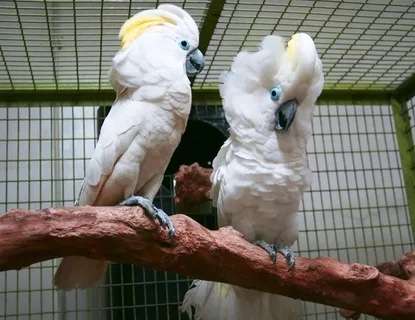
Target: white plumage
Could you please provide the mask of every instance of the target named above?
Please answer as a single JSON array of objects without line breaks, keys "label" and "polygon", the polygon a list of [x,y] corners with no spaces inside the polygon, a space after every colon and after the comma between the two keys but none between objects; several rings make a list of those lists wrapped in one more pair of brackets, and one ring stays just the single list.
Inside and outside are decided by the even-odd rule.
[{"label": "white plumage", "polygon": [[[139,13],[126,22],[120,32],[123,48],[114,57],[112,63],[111,81],[117,93],[117,98],[102,126],[98,143],[86,170],[86,174],[78,201],[79,205],[107,206],[116,204],[133,195],[140,195],[152,201],[162,182],[164,172],[172,155],[178,144],[185,129],[191,105],[191,93],[190,82],[186,73],[186,62],[190,51],[198,47],[198,29],[190,15],[180,8],[170,5],[161,5],[155,10],[147,10]],[[57,287],[66,289],[91,287],[105,275],[106,262],[79,257],[65,257],[62,262],[55,276],[55,283]],[[188,49],[179,46],[184,39],[187,43]]]},{"label": "white plumage", "polygon": [[[217,207],[219,226],[230,225],[244,234],[249,241],[263,240],[271,244],[290,246],[297,240],[297,214],[303,190],[310,184],[311,173],[307,167],[306,154],[306,144],[311,134],[312,116],[315,102],[323,87],[322,67],[312,40],[307,34],[295,34],[288,43],[287,48],[283,39],[277,36],[268,36],[263,40],[261,48],[255,53],[242,52],[235,58],[230,72],[224,75],[221,93],[226,118],[230,126],[230,136],[221,149],[213,162],[212,187],[213,204]],[[195,319],[210,320],[240,320],[257,319],[288,320],[297,318],[300,307],[295,300],[288,298],[255,291],[225,284],[202,281],[195,281],[192,287],[186,294],[182,308],[190,314],[192,306],[195,311]],[[298,103],[296,114],[291,126],[284,132],[275,132],[276,110],[285,102],[295,98]],[[277,102],[271,99],[269,90],[278,85],[282,92]]]}]

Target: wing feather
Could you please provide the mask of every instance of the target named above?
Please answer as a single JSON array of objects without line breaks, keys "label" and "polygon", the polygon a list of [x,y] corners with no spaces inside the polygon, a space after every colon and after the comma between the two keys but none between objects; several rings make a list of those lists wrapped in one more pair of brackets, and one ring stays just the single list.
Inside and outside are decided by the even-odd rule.
[{"label": "wing feather", "polygon": [[141,119],[137,117],[127,116],[129,109],[136,106],[131,106],[131,101],[126,101],[122,100],[116,102],[112,108],[103,125],[101,130],[101,134],[93,154],[87,165],[85,178],[79,196],[77,203],[80,205],[94,205],[100,192],[106,181],[111,174],[118,160],[126,151],[139,132]]},{"label": "wing feather", "polygon": [[218,207],[218,200],[222,183],[223,181],[224,172],[228,163],[230,148],[231,150],[231,140],[229,137],[224,143],[212,163],[213,169],[211,176],[211,180],[212,184],[211,193],[213,204],[213,206]]}]

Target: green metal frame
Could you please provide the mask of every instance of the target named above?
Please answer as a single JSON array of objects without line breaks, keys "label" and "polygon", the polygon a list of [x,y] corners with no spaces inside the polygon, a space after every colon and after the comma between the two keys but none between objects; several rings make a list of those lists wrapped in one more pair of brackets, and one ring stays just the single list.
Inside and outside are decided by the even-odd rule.
[{"label": "green metal frame", "polygon": [[[205,16],[206,17],[204,21],[200,31],[199,48],[204,55],[208,48],[211,39],[215,30],[217,24],[221,15],[225,2],[225,0],[212,0],[209,6]],[[193,85],[195,78],[191,79],[191,84]]]},{"label": "green metal frame", "polygon": [[414,74],[401,84],[394,92],[390,100],[390,103],[392,107],[397,141],[398,141],[399,151],[408,205],[414,240],[415,238],[415,159],[414,142],[412,136],[409,111],[408,113],[407,101],[415,95],[415,74]]},{"label": "green metal frame", "polygon": [[212,0],[206,13],[206,17],[201,28],[200,33],[199,48],[204,55],[207,50],[210,41],[214,32],[216,26],[219,19],[224,6],[225,2],[224,0]]},{"label": "green metal frame", "polygon": [[7,105],[28,105],[49,104],[61,106],[70,105],[74,106],[75,105],[107,105],[112,103],[115,98],[115,92],[109,88],[104,90],[0,90],[0,103],[3,103]]},{"label": "green metal frame", "polygon": [[[109,88],[104,90],[0,90],[0,103],[13,106],[22,105],[55,104],[61,106],[70,105],[68,106],[80,105],[109,105],[115,100],[115,92]],[[367,104],[375,102],[380,103],[389,103],[393,93],[392,91],[378,90],[365,91],[363,90],[333,90],[329,89],[323,91],[318,101],[323,102],[336,101],[351,102]],[[218,89],[214,88],[210,89],[193,89],[192,98],[194,104],[202,104],[210,103],[217,104],[221,102],[221,98]]]},{"label": "green metal frame", "polygon": [[414,145],[411,133],[410,119],[406,105],[406,102],[400,101],[395,98],[391,98],[391,104],[392,108],[397,140],[398,142],[400,157],[407,199],[413,233],[415,236],[415,160]]},{"label": "green metal frame", "polygon": [[414,73],[407,79],[394,91],[393,95],[402,101],[406,101],[410,99],[415,96],[415,73]]}]

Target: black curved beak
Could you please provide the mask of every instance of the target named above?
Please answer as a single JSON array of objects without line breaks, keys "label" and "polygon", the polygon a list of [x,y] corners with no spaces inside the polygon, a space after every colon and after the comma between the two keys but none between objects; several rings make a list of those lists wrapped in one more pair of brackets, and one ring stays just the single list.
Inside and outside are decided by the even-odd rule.
[{"label": "black curved beak", "polygon": [[296,99],[292,99],[285,102],[279,106],[275,113],[275,130],[278,132],[286,132],[289,128],[294,120],[295,116],[297,110],[298,102]]},{"label": "black curved beak", "polygon": [[198,50],[197,48],[188,53],[188,54],[186,58],[186,72],[189,78],[196,76],[203,68],[204,66],[204,57],[202,53],[199,49]]}]

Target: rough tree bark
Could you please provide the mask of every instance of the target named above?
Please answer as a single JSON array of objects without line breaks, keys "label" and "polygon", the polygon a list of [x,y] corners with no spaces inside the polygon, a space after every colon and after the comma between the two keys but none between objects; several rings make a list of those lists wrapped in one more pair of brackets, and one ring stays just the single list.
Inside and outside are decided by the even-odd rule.
[{"label": "rough tree bark", "polygon": [[191,212],[194,207],[206,201],[210,200],[210,194],[211,184],[210,177],[212,170],[210,169],[201,167],[197,162],[189,166],[185,165],[180,166],[179,171],[175,175],[176,184],[175,187],[175,202],[177,207],[185,211]]},{"label": "rough tree bark", "polygon": [[[414,252],[410,252],[404,255],[400,260],[396,261],[382,263],[376,266],[377,269],[384,274],[393,276],[402,279],[407,280],[415,286],[415,250]],[[345,309],[341,309],[340,314],[343,318],[348,319],[356,320],[360,318],[360,312],[352,310]]]},{"label": "rough tree bark", "polygon": [[40,211],[12,210],[0,216],[0,270],[18,269],[40,261],[63,256],[78,255],[126,263],[132,263],[162,270],[172,271],[196,278],[230,283],[248,288],[286,295],[291,297],[355,310],[387,319],[415,319],[415,285],[407,281],[383,274],[374,267],[358,264],[345,264],[330,258],[322,258],[310,259],[298,257],[295,267],[288,271],[284,259],[279,258],[276,264],[272,263],[267,254],[260,248],[244,240],[239,233],[231,228],[222,228],[216,231],[209,231],[187,216],[177,215],[172,217],[177,233],[173,241],[169,240],[167,234],[156,223],[145,216],[140,208],[116,207],[87,207],[52,209],[45,209]]}]

